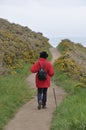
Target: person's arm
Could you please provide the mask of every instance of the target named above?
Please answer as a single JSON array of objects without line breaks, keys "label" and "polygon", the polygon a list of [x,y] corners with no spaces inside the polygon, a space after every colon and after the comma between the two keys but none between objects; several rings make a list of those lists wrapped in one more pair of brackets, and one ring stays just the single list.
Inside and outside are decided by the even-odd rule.
[{"label": "person's arm", "polygon": [[51,63],[48,63],[48,73],[51,78],[54,74],[54,70],[53,67]]},{"label": "person's arm", "polygon": [[34,73],[38,72],[39,68],[38,66],[38,62],[37,62],[33,64],[31,68],[31,72]]}]

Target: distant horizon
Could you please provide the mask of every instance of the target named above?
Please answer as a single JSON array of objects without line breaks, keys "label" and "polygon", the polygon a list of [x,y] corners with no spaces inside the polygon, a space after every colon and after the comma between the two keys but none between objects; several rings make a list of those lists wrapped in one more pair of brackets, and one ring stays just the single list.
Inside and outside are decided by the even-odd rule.
[{"label": "distant horizon", "polygon": [[49,38],[50,39],[55,38],[53,39],[57,38],[61,38],[66,39],[74,37],[73,38],[75,37],[76,39],[76,37],[79,38],[77,37],[84,38],[86,37],[85,35],[81,36],[83,35],[78,36],[80,35],[67,35],[69,34],[65,35],[60,35],[56,36],[55,34],[55,36],[51,36],[47,35],[42,32],[35,30],[34,30],[28,26],[27,25],[23,25],[19,23],[13,22],[8,19],[0,17],[1,19],[6,20],[12,24],[12,23],[17,24],[21,25],[19,26],[27,27],[33,31],[37,33],[38,33],[38,32],[43,34],[43,36]]},{"label": "distant horizon", "polygon": [[68,37],[63,37],[59,36],[61,37],[50,38],[49,41],[49,43],[54,47],[58,46],[58,44],[62,41],[60,40],[68,39],[73,42],[76,43],[78,43],[84,46],[85,48],[86,46],[86,37],[72,37],[74,36]]}]

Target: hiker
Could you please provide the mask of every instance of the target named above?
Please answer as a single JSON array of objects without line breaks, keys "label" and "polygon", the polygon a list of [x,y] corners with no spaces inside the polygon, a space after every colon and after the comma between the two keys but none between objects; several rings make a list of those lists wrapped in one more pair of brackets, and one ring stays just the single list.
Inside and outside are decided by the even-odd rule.
[{"label": "hiker", "polygon": [[[31,70],[32,73],[36,73],[36,83],[37,91],[38,105],[38,109],[45,108],[46,108],[47,96],[47,90],[50,86],[50,79],[54,74],[54,70],[52,64],[47,60],[48,56],[48,53],[46,51],[42,51],[39,56],[39,59],[32,65]],[[38,77],[38,71],[39,71],[41,67],[44,68],[45,72],[46,71],[47,78],[44,80],[40,80]]]}]

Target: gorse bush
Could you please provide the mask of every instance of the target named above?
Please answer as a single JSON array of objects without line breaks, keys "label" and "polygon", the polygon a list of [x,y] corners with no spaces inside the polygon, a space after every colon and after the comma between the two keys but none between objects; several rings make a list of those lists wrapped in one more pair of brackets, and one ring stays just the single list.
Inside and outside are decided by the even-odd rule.
[{"label": "gorse bush", "polygon": [[75,44],[69,40],[65,39],[67,40],[61,40],[63,41],[59,44],[58,49],[62,52],[62,56],[57,60],[56,60],[55,64],[54,64],[57,69],[63,71],[61,72],[67,73],[70,77],[71,75],[71,78],[75,79],[81,82],[82,84],[83,82],[85,87],[86,85],[86,81],[85,83],[86,79],[85,81],[86,75],[86,48],[79,44]]},{"label": "gorse bush", "polygon": [[79,78],[78,79],[83,75],[84,75],[82,70],[78,64],[72,59],[71,58],[66,56],[67,55],[62,55],[57,61],[56,59],[54,66],[55,64],[56,69],[66,73],[73,78],[77,78],[75,79]]},{"label": "gorse bush", "polygon": [[40,51],[43,50],[48,49],[50,46],[48,42],[48,38],[45,37],[41,34],[43,33],[38,33],[34,32],[27,27],[23,27],[23,26],[17,24],[11,23],[3,19],[0,19],[0,74],[9,73],[7,72],[11,73],[15,72],[16,74],[16,69],[21,68],[22,68],[22,64],[25,62],[32,63],[37,59]]}]

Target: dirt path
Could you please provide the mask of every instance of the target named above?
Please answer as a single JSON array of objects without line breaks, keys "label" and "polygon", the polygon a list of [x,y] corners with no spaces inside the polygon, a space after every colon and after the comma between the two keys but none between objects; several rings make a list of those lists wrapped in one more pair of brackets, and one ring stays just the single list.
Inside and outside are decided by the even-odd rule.
[{"label": "dirt path", "polygon": [[[43,109],[39,110],[37,108],[37,97],[33,97],[35,98],[33,99],[22,107],[12,120],[8,123],[4,130],[48,130],[50,129],[50,125],[53,113],[54,112],[56,108],[55,103],[53,91],[53,87],[52,86],[54,86],[55,88],[55,85],[52,83],[51,82],[51,87],[48,90],[48,94],[47,109]],[[65,96],[66,94],[62,88],[57,86],[56,86],[55,91],[56,91],[57,105],[58,106],[59,104]],[[54,62],[56,58],[60,56],[60,54],[58,53],[56,48],[50,48],[50,50],[52,54],[53,58],[52,56],[52,63]],[[34,75],[35,74],[31,74],[27,79],[28,84],[32,87],[35,88]]]}]

